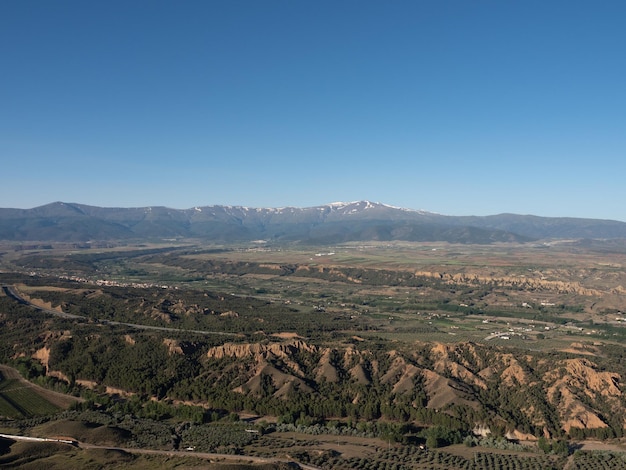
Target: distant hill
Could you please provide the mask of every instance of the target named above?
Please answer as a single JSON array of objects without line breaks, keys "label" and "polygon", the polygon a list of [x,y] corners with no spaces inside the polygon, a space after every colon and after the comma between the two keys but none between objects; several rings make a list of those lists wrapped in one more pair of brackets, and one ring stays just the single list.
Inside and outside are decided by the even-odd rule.
[{"label": "distant hill", "polygon": [[159,207],[129,208],[104,208],[71,203],[58,202],[31,209],[0,209],[0,239],[15,241],[80,241],[126,239],[196,238],[217,241],[249,241],[258,240],[315,243],[333,243],[374,240],[437,241],[484,244],[499,242],[525,242],[541,239],[569,238],[574,239],[593,239],[626,238],[626,223],[617,221],[573,218],[554,218],[525,215],[503,214],[483,217],[473,216],[456,217],[394,207],[388,205],[366,201],[336,203],[306,208],[252,208],[237,206],[207,206],[181,210]]}]

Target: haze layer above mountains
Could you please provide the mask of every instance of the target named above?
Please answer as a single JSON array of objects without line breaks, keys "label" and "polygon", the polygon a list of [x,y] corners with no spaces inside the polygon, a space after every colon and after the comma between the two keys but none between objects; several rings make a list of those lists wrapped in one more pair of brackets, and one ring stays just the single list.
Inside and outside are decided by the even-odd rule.
[{"label": "haze layer above mountains", "polygon": [[352,241],[437,241],[484,244],[500,242],[527,242],[542,239],[601,239],[626,238],[626,222],[593,219],[541,217],[529,215],[504,214],[488,216],[448,216],[422,211],[404,209],[367,201],[349,202],[305,208],[251,208],[235,206],[208,206],[182,210],[159,207],[129,208],[106,208],[58,202],[30,209],[0,209],[0,239],[15,241],[61,241],[81,242],[95,240],[114,240],[181,238],[194,238],[217,242],[262,240],[270,242],[338,243]]}]

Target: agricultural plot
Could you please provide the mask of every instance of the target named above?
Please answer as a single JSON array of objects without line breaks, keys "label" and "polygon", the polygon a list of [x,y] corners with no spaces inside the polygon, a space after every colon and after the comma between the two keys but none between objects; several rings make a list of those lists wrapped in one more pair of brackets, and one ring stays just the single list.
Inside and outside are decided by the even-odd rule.
[{"label": "agricultural plot", "polygon": [[[360,457],[344,458],[332,452],[319,453],[307,459],[304,455],[300,454],[299,458],[325,470],[338,469],[360,469],[371,470],[386,469],[409,470],[436,469],[493,470],[555,470],[564,468],[564,458],[551,456],[526,456],[515,454],[501,454],[486,452],[476,452],[472,458],[467,458],[445,452],[425,450],[412,446],[404,446],[382,451],[374,455]],[[624,468],[622,467],[605,467],[609,468]]]},{"label": "agricultural plot", "polygon": [[19,380],[13,379],[7,380],[0,380],[0,416],[11,418],[26,418],[35,416],[51,414],[58,411],[60,409],[45,399],[32,389]]},{"label": "agricultural plot", "polygon": [[626,453],[601,452],[597,451],[591,452],[583,451],[579,451],[574,454],[573,463],[571,467],[572,470],[593,470],[598,469],[611,470],[615,469],[616,470],[626,468]]},{"label": "agricultural plot", "polygon": [[8,401],[0,394],[0,416],[13,419],[16,418],[20,418],[23,416],[13,405],[13,404]]}]

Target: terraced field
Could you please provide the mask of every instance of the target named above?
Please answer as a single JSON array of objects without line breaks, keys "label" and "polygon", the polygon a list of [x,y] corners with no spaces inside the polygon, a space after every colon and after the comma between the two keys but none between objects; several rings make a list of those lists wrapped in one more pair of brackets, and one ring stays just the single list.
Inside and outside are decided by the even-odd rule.
[{"label": "terraced field", "polygon": [[0,416],[11,418],[27,418],[40,415],[53,414],[60,409],[40,395],[31,387],[18,379],[12,378],[5,378],[0,372]]}]

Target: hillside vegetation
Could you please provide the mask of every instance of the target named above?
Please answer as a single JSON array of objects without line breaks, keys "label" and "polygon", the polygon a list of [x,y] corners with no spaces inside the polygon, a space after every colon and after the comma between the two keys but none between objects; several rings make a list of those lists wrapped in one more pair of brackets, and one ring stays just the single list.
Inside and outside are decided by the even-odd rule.
[{"label": "hillside vegetation", "polygon": [[[561,244],[551,248],[508,245],[491,248],[442,245],[344,245],[316,251],[263,247],[204,247],[172,244],[167,246],[118,246],[98,250],[63,247],[4,252],[0,302],[0,362],[14,365],[28,378],[52,389],[81,396],[87,401],[52,419],[50,410],[19,415],[6,412],[4,426],[16,426],[23,432],[78,436],[85,442],[122,446],[251,453],[277,457],[289,441],[291,458],[326,468],[383,468],[367,466],[401,464],[409,468],[491,468],[509,468],[505,458],[496,457],[484,446],[513,446],[518,441],[533,443],[533,461],[510,456],[510,468],[563,468],[566,457],[589,438],[619,443],[626,427],[625,363],[622,254],[591,251],[576,253],[580,245]],[[294,432],[304,435],[380,439],[397,447],[383,455],[381,442],[367,462],[361,462],[341,446],[331,449],[320,439],[314,452],[280,436]],[[479,447],[473,460],[431,450],[462,442]],[[585,468],[592,456],[570,454],[568,468]],[[44,415],[38,427],[20,418]],[[218,440],[229,434],[229,443]]]}]

